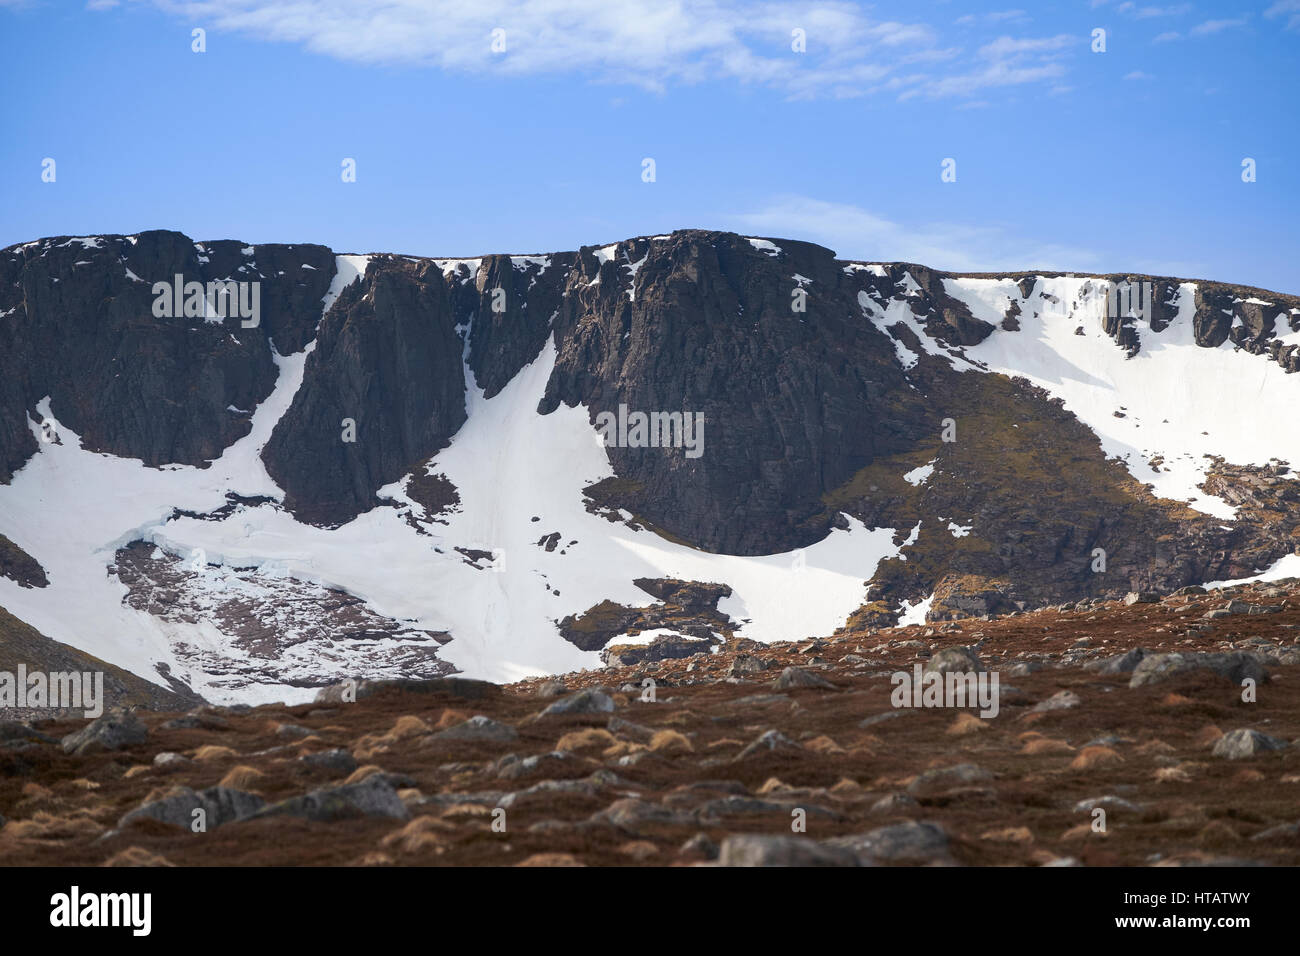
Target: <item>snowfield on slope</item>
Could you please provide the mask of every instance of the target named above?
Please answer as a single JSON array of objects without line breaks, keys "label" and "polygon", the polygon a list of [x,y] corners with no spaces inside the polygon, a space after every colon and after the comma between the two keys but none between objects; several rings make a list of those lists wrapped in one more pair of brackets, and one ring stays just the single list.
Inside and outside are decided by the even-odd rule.
[{"label": "snowfield on slope", "polygon": [[[306,527],[275,507],[251,508],[220,522],[181,518],[153,531],[149,538],[176,555],[196,547],[234,566],[274,561],[290,575],[357,594],[377,613],[454,635],[439,655],[468,675],[498,681],[600,666],[598,653],[581,651],[558,635],[557,622],[607,599],[631,606],[648,606],[654,599],[631,583],[636,577],[672,577],[730,584],[735,593],[718,606],[735,619],[748,621],[738,633],[760,640],[788,639],[834,630],[860,603],[864,584],[882,559],[896,554],[892,529],[869,530],[857,522],[801,552],[759,557],[706,554],[587,512],[581,489],[613,474],[602,442],[583,407],[562,407],[543,417],[536,410],[556,359],[551,341],[540,356],[490,401],[471,384],[466,424],[429,467],[456,485],[461,504],[431,536],[417,535],[396,508],[379,507],[332,531]],[[466,562],[456,547],[492,553],[478,568]],[[419,508],[402,494],[400,481],[381,490],[380,495]],[[536,542],[555,531],[563,546],[548,553]]]},{"label": "snowfield on slope", "polygon": [[[178,465],[155,468],[83,449],[79,436],[55,423],[60,443],[45,443],[0,492],[0,530],[42,564],[51,584],[29,590],[0,577],[0,604],[47,635],[156,681],[160,664],[214,702],[305,701],[315,693],[298,679],[306,663],[337,662],[338,676],[397,676],[403,642],[314,638],[295,643],[271,680],[243,680],[204,671],[195,661],[246,662],[247,653],[210,619],[163,619],[126,604],[127,587],[108,571],[119,548],[140,539],[175,561],[193,560],[199,570],[186,586],[206,590],[207,608],[234,594],[271,604],[293,595],[288,578],[343,592],[408,630],[450,633],[437,656],[472,677],[501,681],[600,666],[599,653],[582,651],[560,637],[557,622],[606,600],[641,608],[655,602],[633,579],[668,577],[730,585],[734,593],[719,604],[743,636],[769,642],[830,633],[858,608],[881,560],[905,556],[921,525],[897,546],[893,528],[870,529],[854,519],[810,548],[768,556],[711,555],[587,511],[582,489],[614,474],[586,408],[561,406],[546,416],[536,412],[557,359],[554,339],[495,396],[487,400],[467,367],[466,423],[428,467],[457,487],[459,506],[431,517],[394,482],[378,493],[389,501],[335,530],[303,525],[275,504],[240,505],[219,521],[171,516],[175,508],[203,514],[227,506],[227,494],[283,500],[260,460],[261,450],[298,391],[313,344],[289,357],[274,356],[280,374],[272,393],[254,412],[251,432],[205,469]],[[976,347],[949,348],[930,338],[912,308],[919,288],[908,274],[900,300],[858,295],[864,316],[883,331],[900,322],[916,334],[920,349],[966,372],[993,371],[1025,377],[1061,400],[1137,478],[1163,497],[1188,501],[1205,513],[1230,521],[1235,509],[1198,489],[1213,453],[1235,464],[1297,463],[1300,438],[1300,377],[1228,343],[1212,350],[1195,344],[1192,324],[1196,285],[1184,282],[1177,291],[1175,319],[1159,333],[1139,318],[1140,351],[1131,359],[1102,328],[1107,306],[1104,281],[1083,277],[1039,278],[1027,297],[1012,279],[946,278],[946,291],[997,328],[1012,303],[1019,304],[1019,331],[997,329]],[[365,271],[369,256],[336,256],[337,273],[323,301],[324,311]],[[448,274],[473,282],[482,260],[436,260]],[[903,623],[923,621],[934,595],[906,606]],[[932,461],[903,475],[914,486],[936,479]],[[921,356],[893,338],[899,365],[912,369]],[[1288,556],[1260,576],[1294,572],[1296,556]],[[955,537],[971,531],[958,516],[943,520]],[[517,269],[550,265],[536,257],[515,257]],[[749,242],[774,258],[782,250],[764,239]],[[459,549],[488,552],[492,559],[470,563]],[[632,297],[640,264],[625,260]],[[548,552],[537,541],[558,533],[559,546]],[[645,454],[681,454],[679,449],[645,449]],[[52,417],[48,398],[37,412]],[[597,251],[613,258],[617,244]]]},{"label": "snowfield on slope", "polygon": [[[1177,314],[1169,325],[1157,333],[1144,318],[1135,320],[1141,350],[1131,358],[1102,328],[1108,307],[1104,281],[1093,278],[1039,278],[1026,298],[1012,279],[945,278],[946,292],[966,303],[976,317],[998,326],[1012,302],[1020,304],[1019,331],[997,329],[978,345],[964,349],[967,356],[996,372],[1022,376],[1065,402],[1065,407],[1098,435],[1106,455],[1122,459],[1135,479],[1153,485],[1156,496],[1189,502],[1199,511],[1223,519],[1234,519],[1237,509],[1200,489],[1213,454],[1239,465],[1264,465],[1276,457],[1300,467],[1300,417],[1285,413],[1300,406],[1300,376],[1290,375],[1275,362],[1236,347],[1229,341],[1215,349],[1196,345],[1193,326],[1195,283],[1181,283],[1176,297]],[[1162,457],[1157,469],[1150,462]]]},{"label": "snowfield on slope", "polygon": [[[213,589],[214,600],[231,591],[260,592],[225,569],[257,567],[270,592],[288,576],[364,599],[370,610],[415,628],[452,633],[438,656],[473,677],[498,681],[600,666],[598,653],[579,650],[559,636],[557,622],[605,600],[645,607],[654,599],[631,583],[637,577],[671,577],[728,584],[734,592],[718,606],[740,624],[737,634],[768,642],[831,632],[857,608],[879,562],[898,553],[892,529],[868,529],[856,520],[807,549],[768,556],[730,556],[701,552],[587,512],[581,489],[613,474],[602,440],[583,407],[562,407],[543,417],[536,410],[557,357],[553,341],[498,394],[487,400],[467,369],[467,422],[430,466],[457,486],[461,505],[428,535],[417,534],[398,507],[375,507],[337,530],[303,525],[275,505],[241,506],[220,521],[170,516],[174,508],[203,514],[227,505],[226,492],[283,500],[258,454],[292,401],[313,345],[290,357],[275,357],[281,373],[273,392],[254,412],[251,434],[231,445],[207,470],[179,464],[158,469],[82,448],[79,436],[56,423],[60,444],[41,442],[38,452],[0,492],[0,529],[44,566],[51,584],[29,590],[0,577],[0,604],[47,635],[158,682],[158,663],[214,702],[308,701],[315,689],[282,682],[241,683],[206,674],[186,661],[237,659],[241,653],[211,621],[164,620],[123,603],[128,589],[108,571],[117,549],[139,539],[201,569],[187,586]],[[326,307],[365,270],[367,256],[338,256],[338,274],[325,298]],[[347,642],[330,642],[330,658],[344,660],[337,677],[349,676]],[[495,560],[476,569],[457,548],[491,551]],[[286,680],[312,647],[303,643],[285,662]],[[379,493],[414,510],[398,482]],[[558,531],[562,546],[548,553],[536,541]],[[372,659],[357,652],[358,669]]]}]

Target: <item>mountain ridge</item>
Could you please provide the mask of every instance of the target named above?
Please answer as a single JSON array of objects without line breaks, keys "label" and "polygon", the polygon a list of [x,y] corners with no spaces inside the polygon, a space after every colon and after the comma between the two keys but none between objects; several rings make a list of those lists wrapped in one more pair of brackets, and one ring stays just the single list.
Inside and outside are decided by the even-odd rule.
[{"label": "mountain ridge", "polygon": [[[493,653],[525,659],[524,670],[579,666],[590,658],[494,646],[506,623],[469,624],[441,605],[461,593],[504,622],[527,606],[528,647],[563,642],[561,624],[602,604],[645,607],[631,580],[758,574],[735,560],[774,558],[795,575],[811,548],[840,556],[818,570],[841,626],[888,624],[919,611],[939,619],[1251,576],[1292,555],[1297,527],[1290,462],[1300,438],[1284,421],[1256,442],[1231,424],[1258,412],[1234,384],[1249,375],[1269,402],[1293,398],[1300,355],[1300,298],[1242,286],[1120,273],[950,273],[914,264],[849,262],[812,243],[694,229],[558,253],[450,258],[335,254],[324,246],[198,242],[173,232],[37,240],[0,250],[0,533],[61,589],[72,575],[108,571],[123,607],[160,607],[153,589],[187,561],[225,577],[185,598],[200,602],[145,643],[176,673],[228,658],[233,644],[262,647],[270,609],[309,585],[352,596],[389,624],[361,615],[386,640],[450,633],[437,655],[459,669],[498,676]],[[140,462],[158,473],[120,479],[160,488],[125,529],[94,515],[104,535],[84,538],[91,554],[118,554],[49,569],[40,522],[16,517],[38,491],[13,492],[15,477],[42,457],[60,458],[47,480],[89,467],[87,452]],[[705,452],[696,461],[667,448],[605,447],[592,459],[584,446],[599,415],[619,409],[702,414]],[[188,282],[258,281],[264,309],[252,329],[235,316],[156,317],[149,307],[153,283],[172,280],[178,267]],[[377,582],[333,552],[363,527],[390,561],[439,562],[428,601],[376,593]],[[716,580],[736,590],[718,609],[736,624],[789,636],[798,615],[759,614],[761,584]],[[557,562],[585,550],[594,533],[609,579],[589,587]],[[1144,309],[1108,309],[1114,279],[1150,284]],[[0,577],[0,605],[37,608],[44,596]],[[621,548],[644,552],[645,532],[677,549],[625,568]],[[210,626],[215,600],[227,625],[202,653],[186,628]],[[61,640],[77,629],[45,605],[33,625]],[[543,433],[572,460],[567,471],[526,447]],[[460,560],[505,589],[504,597],[441,566]],[[243,566],[287,573],[285,588],[259,572],[254,583],[230,577]],[[1208,406],[1180,378],[1215,385],[1222,408]],[[541,471],[548,476],[544,503],[518,486]],[[266,591],[236,612],[231,595],[245,587]],[[305,627],[328,643],[329,615]],[[525,566],[497,570],[497,550]],[[467,461],[457,444],[499,464]],[[54,441],[42,441],[42,421],[56,422]],[[782,589],[804,579],[771,572]],[[141,627],[122,607],[118,628]],[[294,680],[325,681],[330,667]],[[296,546],[252,547],[277,537]],[[449,479],[449,461],[471,478]],[[523,590],[546,587],[540,605]]]}]

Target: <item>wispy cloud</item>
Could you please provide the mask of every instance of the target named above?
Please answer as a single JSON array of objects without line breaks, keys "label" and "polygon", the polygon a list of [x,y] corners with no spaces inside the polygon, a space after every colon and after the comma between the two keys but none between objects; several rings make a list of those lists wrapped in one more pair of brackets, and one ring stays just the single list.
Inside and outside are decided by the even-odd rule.
[{"label": "wispy cloud", "polygon": [[1123,2],[1116,8],[1118,12],[1139,19],[1147,19],[1182,15],[1188,13],[1192,9],[1190,4],[1179,4],[1167,6],[1142,5],[1132,2]]},{"label": "wispy cloud", "polygon": [[1215,34],[1225,30],[1243,26],[1247,23],[1247,18],[1234,18],[1230,19],[1214,19],[1203,22],[1191,28],[1190,34],[1194,36],[1202,36]]},{"label": "wispy cloud", "polygon": [[980,22],[995,23],[1024,22],[1031,19],[1025,10],[1017,9],[1000,11],[992,11],[980,14],[966,14],[953,21],[960,26],[970,26]]},{"label": "wispy cloud", "polygon": [[1279,0],[1265,10],[1264,16],[1270,19],[1286,17],[1285,30],[1300,31],[1300,0]]},{"label": "wispy cloud", "polygon": [[[794,98],[882,95],[966,98],[976,90],[1056,80],[1064,71],[1059,38],[1001,39],[1020,46],[970,48],[943,40],[940,30],[930,24],[877,17],[873,10],[842,0],[807,0],[791,3],[737,0],[643,2],[636,0],[316,0],[132,0],[154,6],[212,32],[231,32],[272,42],[297,44],[314,53],[363,64],[428,66],[461,73],[516,76],[581,75],[595,82],[630,84],[653,90],[720,79],[774,89]],[[1027,16],[1019,9],[985,14],[986,23],[1007,25]],[[491,49],[494,30],[504,30],[505,52]],[[795,52],[795,30],[803,31],[805,51]]]},{"label": "wispy cloud", "polygon": [[1098,257],[1089,250],[1015,235],[1002,228],[984,225],[974,226],[954,223],[900,224],[855,205],[835,203],[797,195],[776,197],[760,209],[734,216],[730,226],[748,233],[812,241],[835,250],[841,258],[874,261],[910,261],[949,271],[994,271],[1032,268],[1086,270],[1095,265]]},{"label": "wispy cloud", "polygon": [[1041,38],[1017,38],[1002,36],[980,47],[974,62],[968,69],[941,76],[921,75],[910,78],[915,82],[899,96],[904,100],[918,96],[934,98],[951,97],[968,97],[993,88],[1056,80],[1065,74],[1065,55],[1071,46],[1082,47],[1086,42],[1084,37],[1067,34]]}]

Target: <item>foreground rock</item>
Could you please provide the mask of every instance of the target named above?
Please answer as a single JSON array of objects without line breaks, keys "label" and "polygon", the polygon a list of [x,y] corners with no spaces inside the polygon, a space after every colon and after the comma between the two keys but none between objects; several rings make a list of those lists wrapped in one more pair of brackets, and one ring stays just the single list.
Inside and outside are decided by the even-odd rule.
[{"label": "foreground rock", "polygon": [[1287,747],[1286,742],[1253,729],[1241,728],[1226,733],[1216,742],[1212,750],[1213,755],[1229,759],[1243,759],[1270,751],[1281,750]]},{"label": "foreground rock", "polygon": [[309,820],[327,822],[364,817],[380,817],[404,820],[410,816],[409,811],[391,784],[381,774],[373,774],[359,782],[318,790],[274,804],[254,814],[255,818],[286,816],[298,817]]},{"label": "foreground rock", "polygon": [[345,703],[365,699],[383,691],[394,690],[406,693],[425,694],[445,694],[460,698],[474,700],[496,697],[502,692],[500,686],[489,682],[458,677],[441,677],[421,680],[411,679],[396,679],[345,681],[318,690],[314,702],[330,704]]},{"label": "foreground rock", "polygon": [[143,743],[148,737],[147,728],[133,712],[111,712],[93,721],[84,728],[63,738],[62,747],[65,753],[81,756],[107,750],[117,750]]},{"label": "foreground rock", "polygon": [[127,813],[119,820],[118,827],[122,828],[138,820],[149,819],[198,832],[215,829],[227,823],[246,818],[265,807],[265,800],[254,794],[219,786],[214,786],[198,792],[186,787],[175,788],[167,797],[143,805]]},{"label": "foreground rock", "polygon": [[723,866],[750,867],[855,867],[860,865],[857,853],[848,848],[824,845],[805,837],[748,834],[728,837],[723,841],[717,864]]},{"label": "foreground rock", "polygon": [[860,860],[874,860],[922,863],[949,862],[949,837],[945,829],[937,823],[912,821],[883,827],[858,835],[833,839],[826,842],[828,846],[847,848],[855,852]]},{"label": "foreground rock", "polygon": [[1147,655],[1134,668],[1129,686],[1133,688],[1161,682],[1202,670],[1217,674],[1237,684],[1246,679],[1253,679],[1258,685],[1268,680],[1263,657],[1251,652],[1236,651],[1223,653],[1177,653]]},{"label": "foreground rock", "polygon": [[567,697],[562,698],[549,705],[541,712],[540,716],[553,716],[569,714],[582,714],[609,713],[615,710],[614,700],[604,691],[597,688],[580,691]]}]

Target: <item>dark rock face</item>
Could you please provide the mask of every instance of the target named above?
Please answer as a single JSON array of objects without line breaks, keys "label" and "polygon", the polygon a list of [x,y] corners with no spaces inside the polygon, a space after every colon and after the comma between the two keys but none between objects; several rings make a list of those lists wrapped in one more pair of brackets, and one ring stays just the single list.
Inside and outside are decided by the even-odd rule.
[{"label": "dark rock face", "polygon": [[684,609],[695,611],[715,608],[719,600],[731,596],[732,590],[729,585],[670,579],[637,578],[633,582],[637,587],[667,604],[675,605]]},{"label": "dark rock face", "polygon": [[[0,479],[5,480],[37,447],[26,421],[43,395],[50,396],[53,415],[65,426],[80,434],[87,448],[158,465],[175,462],[201,466],[248,432],[250,413],[271,391],[277,376],[268,341],[284,352],[300,349],[311,336],[335,268],[333,255],[321,245],[243,247],[237,240],[198,245],[179,233],[155,230],[133,237],[53,238],[0,251],[3,266],[0,329]],[[245,329],[240,317],[154,316],[154,282],[172,283],[177,274],[186,282],[230,280],[259,284],[259,325]]]},{"label": "dark rock face", "polygon": [[[898,449],[919,436],[918,411],[888,339],[862,317],[854,282],[826,248],[783,240],[775,257],[732,234],[686,231],[655,242],[636,240],[618,244],[605,259],[585,247],[570,273],[567,296],[555,321],[559,357],[540,410],[547,413],[561,403],[586,403],[595,425],[601,413],[617,414],[621,404],[631,411],[703,413],[703,454],[687,458],[684,448],[609,447],[610,459],[620,479],[616,496],[599,503],[622,508],[707,550],[747,554],[772,552],[820,541],[835,520],[820,498],[880,454]],[[900,402],[914,406],[910,422],[894,407]],[[804,312],[796,311],[797,291],[804,293]]]},{"label": "dark rock face", "polygon": [[363,281],[346,288],[320,326],[316,348],[308,358],[303,384],[262,452],[269,473],[286,492],[285,506],[302,520],[329,525],[342,524],[376,504],[374,491],[411,471],[414,465],[442,449],[465,421],[465,383],[462,359],[463,347],[443,275],[434,265],[389,257],[372,262]]},{"label": "dark rock face", "polygon": [[[534,257],[516,257],[497,255],[485,257],[474,281],[451,278],[451,291],[460,321],[471,320],[469,364],[478,385],[489,399],[493,397],[526,365],[538,355],[550,334],[552,319],[561,308],[569,271],[577,256],[576,252]],[[467,296],[467,287],[473,288],[478,296]]]},{"label": "dark rock face", "polygon": [[[944,273],[916,264],[890,264],[886,269],[891,285],[895,287],[904,282],[905,275],[910,275],[924,293],[929,303],[929,310],[925,315],[926,331],[938,340],[956,345],[978,345],[994,331],[993,326],[973,316],[965,303],[948,295],[943,284]],[[1007,318],[1014,324],[1015,315]]]},{"label": "dark rock face", "polygon": [[6,577],[25,587],[45,587],[49,584],[45,571],[41,565],[25,551],[0,533],[0,577]]},{"label": "dark rock face", "polygon": [[583,651],[601,650],[619,635],[664,628],[681,632],[673,637],[665,636],[645,646],[621,645],[609,648],[611,659],[661,660],[674,658],[709,650],[717,641],[716,633],[729,637],[735,627],[728,616],[717,609],[717,602],[732,593],[730,586],[673,579],[640,578],[633,581],[636,585],[662,602],[645,608],[628,607],[609,600],[603,601],[579,615],[568,615],[559,622],[560,635]]},{"label": "dark rock face", "polygon": [[647,644],[634,644],[612,645],[601,651],[601,661],[608,666],[624,666],[668,660],[673,660],[711,652],[716,643],[712,640],[700,638],[689,638],[673,634],[657,638]]},{"label": "dark rock face", "polygon": [[[40,241],[0,251],[0,482],[40,447],[29,420],[46,394],[56,417],[93,449],[160,463],[203,464],[248,432],[251,411],[271,392],[277,373],[271,348],[285,355],[315,340],[301,387],[262,452],[268,471],[286,492],[285,507],[301,520],[334,527],[377,505],[376,490],[405,477],[429,524],[458,501],[458,490],[423,467],[465,423],[466,363],[485,395],[494,396],[554,338],[558,355],[538,412],[582,403],[594,424],[620,411],[703,416],[698,448],[625,442],[607,450],[616,476],[586,490],[594,510],[626,508],[635,522],[701,549],[739,554],[775,554],[819,541],[847,515],[870,527],[921,528],[903,560],[884,561],[855,623],[868,626],[893,620],[902,602],[935,594],[931,618],[982,616],[1079,597],[1170,590],[1192,582],[1241,576],[1290,552],[1299,523],[1291,478],[1252,466],[1218,463],[1204,489],[1242,508],[1234,527],[1152,496],[1059,401],[1021,379],[957,372],[936,351],[960,354],[995,331],[945,288],[950,274],[912,264],[853,265],[814,245],[792,241],[754,242],[733,234],[693,230],[543,256],[491,256],[459,262],[380,256],[320,319],[321,300],[335,272],[333,254],[322,246],[243,246],[234,240],[197,244],[177,232]],[[1130,354],[1189,307],[1198,345],[1234,344],[1292,369],[1300,368],[1300,348],[1280,345],[1274,332],[1300,329],[1300,298],[1220,283],[1198,282],[1194,302],[1181,297],[1179,279],[1111,274],[1097,283],[1150,283],[1149,325],[1121,310],[1105,318],[1105,330]],[[560,624],[570,641],[594,651],[630,628],[669,627],[696,639],[729,623],[708,591],[652,592],[665,604],[654,611],[600,605]],[[187,279],[261,282],[261,322],[154,317],[152,284],[180,273]],[[0,573],[39,585],[41,573],[0,545]],[[899,476],[931,461],[949,478],[911,486]],[[905,302],[924,330],[924,343],[911,325],[882,320],[889,306]],[[1038,274],[1009,274],[1026,297],[1036,289]],[[952,419],[963,437],[950,445],[939,439],[942,422]],[[1012,307],[1000,324],[1013,330],[1027,319]],[[540,547],[562,547],[554,528],[544,527]],[[1090,567],[1098,548],[1108,556],[1104,575]],[[976,529],[966,538],[944,528],[949,521]]]}]

